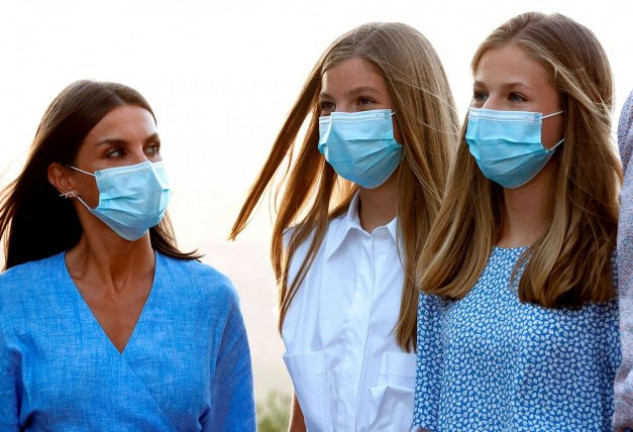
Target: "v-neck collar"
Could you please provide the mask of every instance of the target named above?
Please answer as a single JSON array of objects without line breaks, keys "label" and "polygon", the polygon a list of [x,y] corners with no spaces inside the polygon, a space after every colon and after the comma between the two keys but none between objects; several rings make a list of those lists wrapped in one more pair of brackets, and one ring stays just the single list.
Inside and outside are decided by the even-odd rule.
[{"label": "v-neck collar", "polygon": [[92,326],[114,351],[117,354],[124,357],[130,346],[134,342],[136,333],[139,333],[139,328],[143,323],[145,316],[152,312],[153,299],[156,295],[159,277],[159,272],[162,265],[160,254],[154,251],[155,260],[154,267],[154,274],[151,288],[128,340],[122,351],[118,350],[101,325],[75,283],[68,269],[65,259],[66,252],[61,252],[58,256],[61,261],[63,276],[66,280],[62,285],[69,288],[72,292],[71,296],[75,298],[80,316],[84,323],[88,323]]}]

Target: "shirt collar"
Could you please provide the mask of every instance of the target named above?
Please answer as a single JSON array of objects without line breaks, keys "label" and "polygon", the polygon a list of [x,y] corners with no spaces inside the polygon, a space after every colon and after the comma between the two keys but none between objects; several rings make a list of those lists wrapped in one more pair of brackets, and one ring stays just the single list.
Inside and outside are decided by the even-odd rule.
[{"label": "shirt collar", "polygon": [[[340,217],[343,219],[337,224],[330,223],[328,230],[326,243],[324,252],[326,260],[339,249],[349,234],[353,230],[364,231],[361,225],[358,209],[359,199],[359,193],[356,192],[349,204],[346,215]],[[395,243],[399,243],[397,240],[397,216],[385,226]],[[375,229],[382,229],[380,227]]]}]

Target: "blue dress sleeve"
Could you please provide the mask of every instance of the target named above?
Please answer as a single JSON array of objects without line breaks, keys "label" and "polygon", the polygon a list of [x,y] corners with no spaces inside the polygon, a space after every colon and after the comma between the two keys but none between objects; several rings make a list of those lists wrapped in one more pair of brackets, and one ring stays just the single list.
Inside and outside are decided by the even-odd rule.
[{"label": "blue dress sleeve", "polygon": [[0,320],[0,431],[7,432],[19,431],[19,419],[18,406],[19,382],[20,370],[19,363],[15,357],[11,355],[8,344],[5,330]]},{"label": "blue dress sleeve", "polygon": [[225,327],[221,338],[219,350],[215,366],[215,372],[211,390],[214,406],[209,418],[204,425],[203,431],[256,431],[255,408],[253,396],[253,385],[250,352],[242,316],[240,311],[236,293],[232,290],[233,295],[229,297],[230,305]]},{"label": "blue dress sleeve", "polygon": [[617,267],[619,302],[619,320],[622,360],[618,370],[614,384],[614,428],[633,427],[633,261],[633,116],[633,92],[631,92],[621,112],[618,131],[618,143],[624,171],[624,178],[620,194],[620,200],[619,221],[617,237]]},{"label": "blue dress sleeve", "polygon": [[440,394],[441,369],[443,353],[441,339],[440,316],[442,302],[441,298],[420,293],[419,297],[417,323],[417,356],[416,383],[414,401],[414,413],[413,426],[427,430],[435,430],[437,426],[438,410]]}]

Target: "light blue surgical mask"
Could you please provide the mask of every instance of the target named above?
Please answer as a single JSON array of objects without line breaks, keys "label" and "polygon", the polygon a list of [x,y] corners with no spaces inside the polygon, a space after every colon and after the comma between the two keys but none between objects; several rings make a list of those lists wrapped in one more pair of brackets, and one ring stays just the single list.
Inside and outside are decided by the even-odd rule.
[{"label": "light blue surgical mask", "polygon": [[399,166],[402,156],[402,148],[394,138],[392,117],[394,113],[389,109],[382,109],[351,113],[337,112],[319,118],[319,141],[318,148],[327,161],[340,176],[355,183],[364,188],[376,188],[385,182]]},{"label": "light blue surgical mask", "polygon": [[484,109],[470,108],[468,118],[466,137],[470,152],[476,161],[478,166],[486,177],[506,188],[516,188],[524,185],[534,178],[545,166],[558,146],[564,142],[564,138],[550,149],[546,149],[541,142],[541,134],[542,120],[563,113],[563,111],[556,112],[545,116],[541,113],[521,111],[503,111]]},{"label": "light blue surgical mask", "polygon": [[104,169],[92,173],[70,166],[74,170],[95,177],[99,193],[99,202],[97,207],[92,209],[75,193],[64,194],[78,199],[87,209],[120,236],[129,241],[134,241],[141,237],[152,227],[158,224],[162,219],[166,210],[171,194],[166,175],[164,161],[152,163],[147,162],[126,166]]}]

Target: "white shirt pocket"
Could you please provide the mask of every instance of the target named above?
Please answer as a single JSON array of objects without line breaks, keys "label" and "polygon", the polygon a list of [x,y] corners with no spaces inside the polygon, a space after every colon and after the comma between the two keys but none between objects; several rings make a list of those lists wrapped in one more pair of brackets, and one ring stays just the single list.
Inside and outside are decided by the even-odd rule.
[{"label": "white shirt pocket", "polygon": [[295,392],[302,410],[308,432],[333,432],[332,419],[330,414],[329,403],[328,380],[324,352],[320,351],[290,355],[286,352],[283,358],[292,380]]},{"label": "white shirt pocket", "polygon": [[369,409],[370,431],[409,431],[413,420],[413,407],[416,366],[416,353],[386,352],[382,357],[377,386],[370,388],[371,397]]}]

